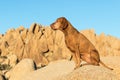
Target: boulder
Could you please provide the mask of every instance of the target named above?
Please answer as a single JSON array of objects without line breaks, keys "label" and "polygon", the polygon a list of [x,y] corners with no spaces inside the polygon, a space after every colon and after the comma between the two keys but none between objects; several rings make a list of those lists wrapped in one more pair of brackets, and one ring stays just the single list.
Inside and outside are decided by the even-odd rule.
[{"label": "boulder", "polygon": [[14,29],[12,29],[8,31],[7,32],[2,39],[2,43],[1,48],[2,52],[1,55],[4,56],[8,55],[10,53],[16,54],[16,55],[20,61],[21,57],[22,58],[24,46],[24,43],[21,37],[19,30],[15,29],[17,30]]},{"label": "boulder", "polygon": [[9,64],[12,68],[13,67],[17,64],[18,60],[17,56],[14,54],[11,54],[7,55],[7,57],[9,62],[8,66]]},{"label": "boulder", "polygon": [[1,74],[0,76],[0,80],[5,80],[5,79]]},{"label": "boulder", "polygon": [[68,74],[61,77],[59,77],[53,80],[119,80],[118,76],[110,70],[107,69],[99,66],[95,66],[89,65],[90,66],[86,66],[80,67],[80,68],[76,70],[71,73]]},{"label": "boulder", "polygon": [[[59,61],[54,61],[49,64],[47,64],[49,65],[45,67],[32,72],[27,75],[26,75],[21,79],[20,80],[52,80],[57,77],[65,75],[72,72],[74,69],[75,65],[73,61],[63,60],[57,60]],[[20,79],[16,79],[18,80]]]},{"label": "boulder", "polygon": [[45,30],[44,35],[45,35],[48,46],[49,52],[45,54],[45,55],[49,61],[55,61],[53,60],[64,59],[62,58],[67,59],[69,60],[71,58],[71,54],[72,54],[70,50],[66,47],[64,36],[64,34],[60,31],[59,30],[55,31],[50,28],[51,27],[46,27]]},{"label": "boulder", "polygon": [[42,63],[44,65],[48,64],[48,60],[44,57],[43,53],[47,52],[48,50],[48,46],[47,45],[45,36],[41,35],[43,34],[41,29],[38,33],[34,34],[29,31],[26,38],[24,49],[23,56],[21,57],[26,58],[30,58],[34,60],[37,64]]},{"label": "boulder", "polygon": [[32,59],[24,59],[22,60],[11,70],[9,74],[10,78],[9,80],[22,80],[20,79],[24,77],[21,76],[24,76],[28,74],[36,69],[35,66],[35,64]]},{"label": "boulder", "polygon": [[120,39],[114,37],[109,35],[105,35],[104,33],[99,34],[101,35],[96,35],[94,30],[92,29],[88,30],[84,30],[80,31],[82,33],[93,43],[99,52],[101,56],[120,56],[119,52],[120,54],[120,44],[119,46],[120,42]]},{"label": "boulder", "polygon": [[34,31],[36,27],[36,25],[38,24],[34,23],[30,26],[29,32],[34,33]]},{"label": "boulder", "polygon": [[59,60],[51,62],[48,64],[48,66],[38,69],[29,73],[27,73],[27,75],[20,76],[22,77],[17,79],[18,80],[119,80],[119,78],[117,74],[115,72],[108,69],[102,66],[97,66],[89,65],[83,66],[75,70],[74,71],[75,65],[74,61],[62,60]]}]

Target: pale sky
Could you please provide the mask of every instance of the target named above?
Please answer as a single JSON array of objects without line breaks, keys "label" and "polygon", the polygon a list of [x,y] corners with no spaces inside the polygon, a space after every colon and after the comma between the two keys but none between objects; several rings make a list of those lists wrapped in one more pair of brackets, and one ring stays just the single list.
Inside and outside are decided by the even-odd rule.
[{"label": "pale sky", "polygon": [[0,32],[1,34],[6,32],[8,29],[12,28],[16,28],[22,25],[23,26],[27,28],[29,28],[31,24],[35,22],[44,25],[48,25],[48,26],[58,18],[62,16],[66,17],[72,24],[72,25],[80,31],[80,30],[91,29],[95,29],[96,33],[99,34],[103,32],[106,34],[108,34],[120,38],[120,0],[1,0],[0,3]]}]

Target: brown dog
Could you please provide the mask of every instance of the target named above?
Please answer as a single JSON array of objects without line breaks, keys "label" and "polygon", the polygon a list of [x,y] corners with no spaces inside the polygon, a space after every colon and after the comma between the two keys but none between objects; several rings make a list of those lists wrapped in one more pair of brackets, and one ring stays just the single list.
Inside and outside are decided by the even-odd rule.
[{"label": "brown dog", "polygon": [[71,51],[74,53],[73,56],[73,58],[76,64],[76,68],[78,68],[80,66],[81,60],[81,59],[87,62],[87,64],[91,64],[94,65],[99,66],[99,62],[100,63],[107,68],[111,70],[112,70],[114,69],[110,68],[103,63],[100,59],[99,53],[98,52],[93,44],[81,33],[74,28],[66,18],[62,17],[61,17],[57,19],[54,23],[50,25],[53,30],[60,30],[64,33],[65,37],[65,41],[67,46],[70,50]]}]

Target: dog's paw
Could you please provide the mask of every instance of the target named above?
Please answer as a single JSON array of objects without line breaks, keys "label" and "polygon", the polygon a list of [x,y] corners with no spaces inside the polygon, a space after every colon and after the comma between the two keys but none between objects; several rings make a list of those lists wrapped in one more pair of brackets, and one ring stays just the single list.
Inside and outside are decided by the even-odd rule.
[{"label": "dog's paw", "polygon": [[81,65],[77,65],[74,69],[78,69],[77,68],[81,67]]}]

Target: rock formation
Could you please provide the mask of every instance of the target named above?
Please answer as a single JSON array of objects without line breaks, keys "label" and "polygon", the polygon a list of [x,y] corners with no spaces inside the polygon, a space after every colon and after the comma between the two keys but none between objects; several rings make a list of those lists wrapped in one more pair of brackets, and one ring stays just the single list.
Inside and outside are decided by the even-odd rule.
[{"label": "rock formation", "polygon": [[109,35],[105,35],[104,33],[99,34],[101,35],[96,35],[94,30],[92,29],[90,30],[84,30],[80,32],[83,33],[95,46],[98,50],[101,56],[109,56],[107,55],[112,56],[120,56],[120,44],[119,46],[120,42],[120,39],[114,37]]},{"label": "rock formation", "polygon": [[[96,78],[93,80],[101,80],[99,79],[105,80],[109,80],[111,79],[118,80],[118,78],[116,78],[116,74],[120,77],[118,73],[119,70],[120,72],[120,69],[116,68],[115,63],[112,67],[114,67],[118,70],[114,70],[114,72],[106,70],[106,69],[100,67],[90,66],[83,67],[77,70],[73,70],[73,67],[69,61],[71,58],[71,51],[66,47],[64,39],[64,35],[61,31],[57,30],[57,31],[52,30],[49,26],[43,26],[36,23],[35,23],[31,25],[29,29],[22,26],[16,29],[12,29],[8,30],[5,34],[0,34],[0,76],[1,80],[4,80],[4,77],[9,80],[16,80],[18,79],[17,76],[21,79],[19,80],[25,80],[24,78],[26,77],[26,80],[28,78],[27,73],[31,72],[30,73],[29,75],[40,75],[43,68],[43,70],[49,68],[49,67],[52,61],[53,62],[57,60],[65,59],[68,60],[68,62],[64,61],[66,62],[65,65],[63,60],[63,63],[59,64],[61,62],[56,63],[50,67],[51,68],[58,70],[59,73],[59,69],[55,68],[54,66],[60,65],[59,67],[60,69],[60,66],[65,66],[66,64],[67,63],[71,66],[71,68],[72,73],[70,72],[65,75],[61,76],[59,76],[53,77],[57,79],[54,80],[58,80],[57,77],[60,77],[59,80],[75,80],[73,79],[79,80],[84,79],[82,80],[92,80],[92,78]],[[120,40],[112,36],[108,35],[106,35],[103,33],[99,35],[95,34],[95,31],[93,30],[84,30],[79,32],[83,33],[92,43],[93,43],[99,52],[101,57],[105,57],[109,56],[114,58],[111,59],[115,59],[114,57],[117,56],[119,57],[120,55]],[[66,68],[66,72],[69,68],[62,67],[65,68],[61,74],[65,72],[64,71]],[[99,74],[101,75],[97,77],[93,75],[96,73],[98,76]],[[47,67],[41,68],[42,67],[46,65],[48,65]],[[88,75],[88,79],[87,78],[83,78],[87,75]],[[103,75],[109,76],[105,78],[105,76],[102,78]],[[112,65],[111,62],[108,62],[109,65]],[[23,79],[23,73],[26,74]],[[19,70],[20,68],[21,72],[19,74]],[[30,71],[28,70],[28,72],[26,71],[28,68]],[[105,72],[105,74],[102,74],[102,72]],[[34,76],[30,79],[32,80],[34,77]],[[50,79],[47,80],[53,80],[53,78]],[[25,71],[21,71],[25,69],[24,68],[26,69]],[[26,65],[24,66],[19,66],[21,65]],[[42,79],[40,80],[44,80],[46,79]],[[117,62],[116,65],[118,65]],[[120,66],[116,66],[119,67],[120,67]],[[49,73],[44,73],[47,74]],[[36,65],[36,69],[35,67]],[[37,68],[37,72],[36,70]],[[17,74],[16,72],[17,70]]]},{"label": "rock formation", "polygon": [[7,31],[4,35],[3,37],[1,34],[0,39],[0,44],[1,56],[5,56],[9,54],[15,54],[18,58],[20,60],[24,58],[30,58],[34,60],[37,64],[40,63],[44,65],[48,64],[49,61],[56,60],[63,57],[64,58],[70,58],[70,55],[66,53],[70,53],[70,52],[66,47],[64,41],[64,35],[59,31],[53,31],[51,28],[47,27],[43,27],[40,25],[35,23],[30,26],[30,29],[26,29],[23,27],[22,26],[16,29],[11,29]]}]

